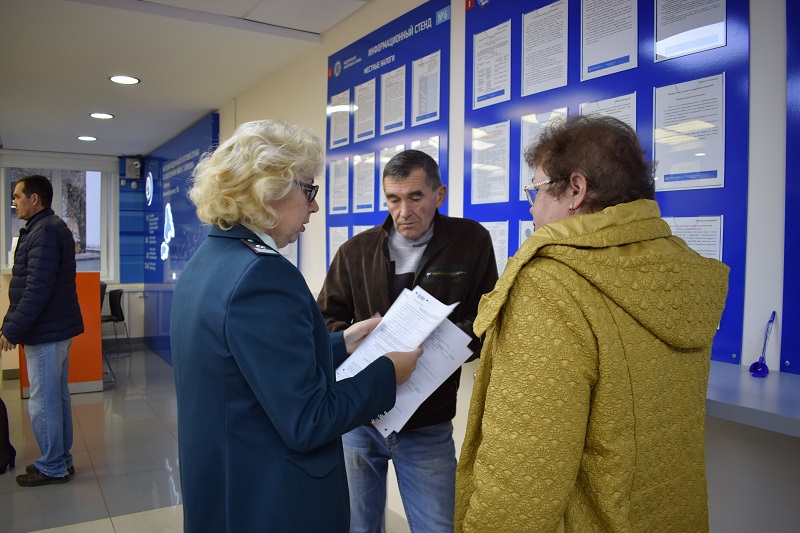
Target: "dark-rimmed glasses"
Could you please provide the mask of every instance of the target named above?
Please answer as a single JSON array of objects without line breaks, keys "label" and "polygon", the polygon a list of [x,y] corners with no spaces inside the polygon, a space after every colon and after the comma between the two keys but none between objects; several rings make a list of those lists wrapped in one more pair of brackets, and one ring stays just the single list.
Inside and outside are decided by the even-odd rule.
[{"label": "dark-rimmed glasses", "polygon": [[530,205],[533,206],[540,186],[548,184],[553,181],[549,179],[534,183],[523,187]]},{"label": "dark-rimmed glasses", "polygon": [[296,179],[296,182],[301,188],[306,196],[307,200],[309,204],[313,202],[319,190],[319,185],[310,185],[302,181]]}]

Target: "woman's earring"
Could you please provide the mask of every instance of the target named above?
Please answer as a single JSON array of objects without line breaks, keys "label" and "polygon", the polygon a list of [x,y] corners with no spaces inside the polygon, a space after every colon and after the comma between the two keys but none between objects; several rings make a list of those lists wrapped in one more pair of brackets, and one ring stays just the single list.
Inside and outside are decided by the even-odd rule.
[{"label": "woman's earring", "polygon": [[570,204],[569,209],[570,211],[574,211],[574,205],[572,204]]}]

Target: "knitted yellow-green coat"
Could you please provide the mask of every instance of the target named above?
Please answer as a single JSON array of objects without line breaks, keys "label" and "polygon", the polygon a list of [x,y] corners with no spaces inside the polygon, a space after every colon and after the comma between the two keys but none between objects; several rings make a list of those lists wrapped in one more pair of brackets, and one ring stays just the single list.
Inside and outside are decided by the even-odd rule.
[{"label": "knitted yellow-green coat", "polygon": [[555,532],[563,518],[566,532],[698,532],[708,531],[704,446],[705,406],[711,343],[720,319],[727,292],[728,267],[717,261],[701,257],[670,231],[654,201],[640,200],[546,225],[528,238],[507,265],[493,292],[483,296],[473,330],[485,339],[469,411],[467,430],[457,470],[455,532]]}]

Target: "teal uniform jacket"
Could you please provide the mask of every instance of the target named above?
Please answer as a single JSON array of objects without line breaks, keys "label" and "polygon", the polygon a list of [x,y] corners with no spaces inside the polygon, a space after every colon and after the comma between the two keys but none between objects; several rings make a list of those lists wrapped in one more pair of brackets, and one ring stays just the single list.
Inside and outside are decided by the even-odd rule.
[{"label": "teal uniform jacket", "polygon": [[186,266],[177,283],[171,314],[171,345],[177,394],[180,468],[185,532],[346,532],[349,527],[349,497],[340,436],[394,407],[396,386],[393,363],[383,356],[352,378],[335,382],[334,369],[347,357],[342,333],[329,334],[317,305],[301,273],[291,263],[248,230],[237,226],[227,232],[213,226],[210,234]]}]

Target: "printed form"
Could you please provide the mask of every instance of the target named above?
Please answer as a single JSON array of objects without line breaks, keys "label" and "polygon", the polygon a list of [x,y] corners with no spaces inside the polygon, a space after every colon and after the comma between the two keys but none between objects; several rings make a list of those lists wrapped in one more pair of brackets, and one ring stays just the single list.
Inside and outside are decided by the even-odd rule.
[{"label": "printed form", "polygon": [[412,291],[404,290],[377,326],[342,365],[336,369],[336,380],[342,380],[354,376],[376,359],[386,353],[396,351],[411,351],[422,344],[423,352],[410,379],[397,387],[396,403],[393,409],[372,424],[386,437],[394,431],[399,431],[426,398],[432,394],[441,384],[461,366],[472,353],[468,346],[471,338],[446,318],[458,304],[445,305],[418,286]]}]

